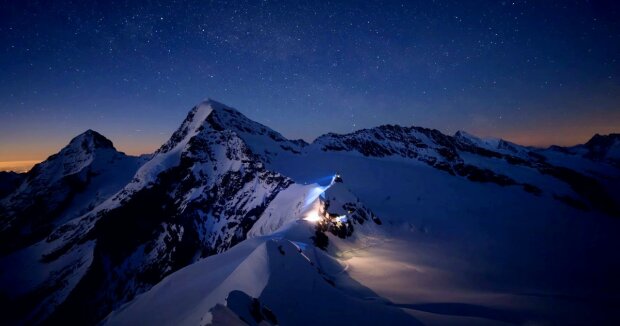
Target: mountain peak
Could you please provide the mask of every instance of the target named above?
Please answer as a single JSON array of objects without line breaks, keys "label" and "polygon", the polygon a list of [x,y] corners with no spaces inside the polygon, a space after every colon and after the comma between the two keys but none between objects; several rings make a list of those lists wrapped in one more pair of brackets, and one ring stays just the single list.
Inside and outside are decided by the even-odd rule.
[{"label": "mountain peak", "polygon": [[224,104],[223,103],[218,101],[211,98],[207,98],[207,99],[202,101],[198,106],[208,106],[212,108],[214,110],[230,110],[239,112],[237,110]]},{"label": "mountain peak", "polygon": [[77,147],[87,151],[102,148],[110,149],[114,149],[113,143],[108,139],[104,136],[97,132],[91,129],[89,129],[84,132],[73,138],[69,143],[68,147],[76,148]]},{"label": "mountain peak", "polygon": [[260,155],[267,153],[265,152],[273,153],[277,151],[288,151],[297,152],[307,144],[302,141],[292,141],[287,139],[279,133],[264,125],[252,120],[236,109],[210,98],[203,101],[190,110],[187,116],[180,127],[172,136],[157,152],[163,153],[168,152],[176,148],[181,149],[188,143],[190,139],[202,132],[203,130],[220,131],[228,130],[236,133],[239,137],[245,141],[255,154]]},{"label": "mountain peak", "polygon": [[588,152],[587,151],[586,157],[599,160],[609,160],[617,162],[620,162],[620,134],[616,133],[605,135],[596,134],[587,142],[582,146],[586,148]]},{"label": "mountain peak", "polygon": [[109,139],[92,129],[89,129],[84,132],[76,136],[64,147],[57,153],[52,155],[42,162],[34,166],[29,173],[31,179],[37,176],[44,175],[46,180],[55,180],[61,177],[79,172],[85,167],[91,164],[96,156],[101,155],[114,155],[118,153]]},{"label": "mountain peak", "polygon": [[247,128],[239,128],[239,125],[243,125],[255,122],[248,118],[236,109],[215,100],[209,98],[197,105],[190,113],[190,115],[201,117],[203,121],[196,121],[201,124],[208,124],[212,129],[221,131],[227,129],[235,131],[246,131]]},{"label": "mountain peak", "polygon": [[455,138],[461,141],[464,141],[472,145],[478,145],[476,146],[486,147],[490,146],[493,147],[497,147],[503,140],[499,138],[488,138],[490,137],[482,138],[467,132],[463,130],[458,130],[454,135]]},{"label": "mountain peak", "polygon": [[589,140],[589,141],[584,144],[587,146],[608,145],[609,145],[613,144],[616,140],[620,140],[620,134],[616,133],[612,133],[607,135],[601,135],[597,133]]},{"label": "mountain peak", "polygon": [[194,107],[188,114],[185,121],[192,120],[195,124],[199,125],[205,122],[212,112],[214,112],[219,115],[228,115],[237,116],[245,118],[246,117],[237,110],[211,98],[207,98]]},{"label": "mountain peak", "polygon": [[476,137],[471,134],[463,130],[459,130],[453,135],[456,137]]}]

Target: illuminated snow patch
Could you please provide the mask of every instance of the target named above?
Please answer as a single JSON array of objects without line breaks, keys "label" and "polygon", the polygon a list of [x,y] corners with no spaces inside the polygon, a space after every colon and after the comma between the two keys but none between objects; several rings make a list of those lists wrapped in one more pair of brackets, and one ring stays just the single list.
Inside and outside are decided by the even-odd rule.
[{"label": "illuminated snow patch", "polygon": [[347,217],[346,215],[342,215],[335,218],[335,220],[336,222],[345,223],[347,222]]}]

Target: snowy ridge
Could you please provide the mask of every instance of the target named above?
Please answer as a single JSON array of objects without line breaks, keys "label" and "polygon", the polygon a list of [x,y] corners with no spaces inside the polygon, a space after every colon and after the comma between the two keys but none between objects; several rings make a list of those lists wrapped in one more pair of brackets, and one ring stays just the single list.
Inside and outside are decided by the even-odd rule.
[{"label": "snowy ridge", "polygon": [[[232,291],[241,291],[252,297],[259,298],[260,302],[272,310],[278,322],[284,325],[314,325],[322,323],[330,323],[336,320],[345,320],[363,325],[369,325],[389,321],[393,324],[416,324],[416,320],[393,308],[355,298],[350,292],[366,290],[362,288],[351,288],[344,292],[331,286],[330,274],[335,275],[343,268],[324,254],[316,254],[310,246],[304,251],[292,242],[285,240],[256,238],[247,241],[224,254],[203,260],[176,273],[107,318],[105,324],[110,325],[128,325],[145,322],[149,323],[153,322],[166,325],[183,324],[206,325],[211,323],[213,316],[211,310],[217,303],[224,304]],[[294,293],[295,297],[283,301],[281,296],[284,290],[289,293]],[[207,270],[213,271],[213,278],[199,277]],[[180,287],[176,284],[188,283],[181,280],[190,281],[191,287]],[[322,264],[329,268],[324,270],[319,267],[318,260],[323,260]],[[333,309],[334,306],[349,307],[346,309]],[[232,271],[223,273],[223,269]]]},{"label": "snowy ridge", "polygon": [[[615,199],[618,188],[607,184],[610,174],[617,178],[617,168],[607,169],[604,163],[591,165],[595,170],[585,168],[583,162],[576,162],[567,168],[561,162],[569,162],[573,159],[565,155],[556,156],[556,160],[549,161],[549,151],[524,147],[502,140],[484,140],[463,132],[458,132],[452,137],[435,130],[417,127],[405,127],[386,125],[370,129],[365,129],[343,135],[329,134],[319,137],[309,148],[326,152],[336,152],[350,155],[354,154],[386,160],[403,160],[413,162],[420,162],[449,174],[466,178],[472,182],[492,183],[502,186],[514,186],[534,195],[544,195],[546,190],[550,191],[550,196],[569,205],[587,210],[591,209],[600,210],[612,216],[620,216],[620,208]],[[307,155],[313,155],[310,150],[306,150]],[[557,187],[558,181],[564,184]]]},{"label": "snowy ridge", "polygon": [[248,233],[248,238],[253,238],[273,234],[284,229],[291,224],[307,216],[313,208],[315,202],[322,191],[322,187],[316,184],[307,185],[293,184],[278,194],[252,227]]},{"label": "snowy ridge", "polygon": [[78,173],[90,165],[94,160],[96,155],[113,155],[117,152],[109,140],[92,130],[87,131],[73,138],[68,145],[61,149],[58,153],[51,156],[46,160],[34,166],[28,174],[28,180],[18,189],[17,193],[32,190],[28,187],[46,187],[69,175]]},{"label": "snowy ridge", "polygon": [[250,120],[238,111],[216,101],[210,99],[201,103],[192,109],[180,127],[162,147],[158,150],[150,161],[145,164],[136,174],[130,185],[126,189],[127,193],[140,188],[153,182],[158,174],[165,170],[178,165],[182,153],[187,150],[187,146],[191,139],[203,130],[223,131],[228,130],[233,132],[242,139],[245,145],[249,147],[253,154],[265,159],[282,151],[290,151],[297,152],[306,145],[303,141],[289,141],[280,134],[265,126]]},{"label": "snowy ridge", "polygon": [[435,130],[416,127],[402,127],[395,125],[386,125],[375,128],[361,130],[347,135],[328,134],[317,138],[312,145],[324,151],[355,151],[365,156],[378,157],[399,156],[405,158],[414,158],[432,165],[444,166],[449,162],[460,162],[460,158],[454,149],[449,138]]},{"label": "snowy ridge", "polygon": [[589,159],[606,162],[609,162],[617,166],[620,164],[620,134],[616,134],[602,135],[596,134],[587,142],[585,144],[567,148],[555,147],[557,149],[573,154],[580,155]]},{"label": "snowy ridge", "polygon": [[286,154],[299,154],[308,144],[302,140],[289,140],[270,128],[261,124],[251,120],[237,110],[220,103],[213,100],[208,100],[209,105],[214,108],[214,113],[209,116],[209,124],[216,130],[220,130],[227,129],[235,132],[249,146],[253,153],[262,159],[266,163],[279,155]]},{"label": "snowy ridge", "polygon": [[[206,270],[210,270],[213,276],[205,279],[203,269],[185,269],[174,277],[167,277],[150,291],[139,296],[142,301],[133,301],[110,315],[107,319],[109,324],[128,325],[138,323],[152,322],[159,324],[191,324],[200,321],[206,311],[219,302],[233,289],[239,289],[254,296],[258,296],[266,284],[269,272],[266,268],[268,261],[265,243],[247,242],[230,250],[230,254],[213,256],[194,264],[204,266]],[[149,314],[141,316],[137,314],[132,314],[131,310],[145,309],[149,311],[154,307],[158,307],[159,314]],[[179,282],[179,279],[194,280],[198,282]],[[159,295],[161,291],[167,292],[166,297]],[[175,304],[170,304],[173,297],[177,300]],[[254,282],[245,282],[246,278]],[[191,285],[185,288],[183,284]]]},{"label": "snowy ridge", "polygon": [[96,132],[92,130],[87,131],[73,138],[67,146],[62,149],[59,153],[52,156],[45,161],[35,166],[32,170],[37,171],[33,174],[38,174],[41,181],[52,183],[65,176],[77,173],[92,163],[95,157],[95,150],[108,150],[115,151],[112,142]]},{"label": "snowy ridge", "polygon": [[524,159],[529,159],[531,151],[524,147],[498,138],[487,138],[483,139],[470,134],[464,131],[457,131],[454,136],[455,140],[461,143],[488,150],[497,152],[502,154],[515,156]]},{"label": "snowy ridge", "polygon": [[193,108],[178,130],[173,133],[171,137],[154,155],[136,174],[133,180],[126,188],[127,193],[138,190],[154,182],[158,174],[166,170],[179,164],[181,155],[188,143],[199,131],[208,115],[212,112],[211,106],[205,102]]},{"label": "snowy ridge", "polygon": [[[400,314],[397,310],[361,301],[333,289],[335,279],[341,277],[342,267],[334,258],[316,250],[310,241],[314,234],[328,232],[327,225],[332,221],[331,215],[336,213],[350,216],[352,221],[333,220],[335,223],[353,225],[369,220],[359,207],[359,199],[347,190],[339,176],[326,185],[293,185],[278,194],[249,233],[249,239],[228,251],[193,264],[170,276],[135,300],[106,317],[106,325],[128,325],[140,322],[157,322],[169,325],[178,324],[195,324],[206,325],[213,321],[213,306],[225,303],[233,291],[240,291],[259,300],[275,312],[274,318],[285,324],[311,324],[328,321],[343,313],[358,324],[370,324],[387,319],[398,323],[415,324],[416,320]],[[277,298],[284,287],[293,289],[295,294],[300,296],[297,308],[293,309]],[[357,307],[361,305],[366,312],[360,313],[358,308],[334,311],[325,304],[326,300]],[[329,229],[332,234],[325,237],[346,237],[352,234],[339,234],[336,229]],[[214,278],[196,278],[206,270],[213,272]],[[193,284],[190,288],[172,286],[185,282]],[[306,310],[321,313],[311,318],[305,314]],[[361,288],[354,288],[347,291],[368,291]],[[159,312],[155,315],[148,313],[153,309]],[[222,269],[230,270],[226,273],[219,273]],[[172,304],[172,302],[185,302],[182,304]],[[243,320],[248,321],[247,316],[243,315]],[[323,298],[315,303],[317,297]],[[350,282],[342,279],[343,284]]]},{"label": "snowy ridge", "polygon": [[[366,157],[371,157],[383,159],[399,159],[411,162],[419,162],[453,175],[457,175],[475,182],[495,183],[504,186],[520,186],[526,191],[536,193],[540,191],[537,187],[515,180],[505,175],[500,171],[493,171],[470,164],[463,159],[462,154],[463,149],[487,156],[504,158],[513,160],[513,156],[504,155],[497,152],[483,149],[468,142],[465,146],[457,139],[443,134],[436,130],[417,127],[403,127],[391,125],[386,125],[370,129],[366,129],[344,135],[328,134],[317,139],[311,146],[326,152],[359,153]],[[519,162],[529,163],[529,161],[521,160]]]}]

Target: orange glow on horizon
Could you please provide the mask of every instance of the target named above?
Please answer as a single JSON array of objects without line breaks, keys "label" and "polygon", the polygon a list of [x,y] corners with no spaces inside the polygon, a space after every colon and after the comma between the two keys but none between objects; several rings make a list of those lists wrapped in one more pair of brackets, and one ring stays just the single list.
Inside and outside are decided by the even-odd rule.
[{"label": "orange glow on horizon", "polygon": [[22,161],[0,161],[0,171],[11,171],[21,173],[28,172],[35,164],[39,163],[44,160],[24,160]]}]

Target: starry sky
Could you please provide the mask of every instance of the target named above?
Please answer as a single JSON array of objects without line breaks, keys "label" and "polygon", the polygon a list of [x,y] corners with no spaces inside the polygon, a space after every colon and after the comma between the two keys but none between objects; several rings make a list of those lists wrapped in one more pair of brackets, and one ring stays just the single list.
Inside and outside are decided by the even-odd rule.
[{"label": "starry sky", "polygon": [[175,131],[191,107],[207,97],[221,101],[290,138],[312,139],[326,132],[344,133],[388,123],[436,128],[449,134],[461,129],[480,136],[500,137],[526,145],[543,146],[553,144],[570,145],[584,142],[596,133],[620,132],[620,2],[616,1],[377,1],[70,1],[26,1],[0,0],[0,162],[42,160],[62,147],[74,136],[91,127],[111,139],[117,148],[133,155],[153,151]]}]

